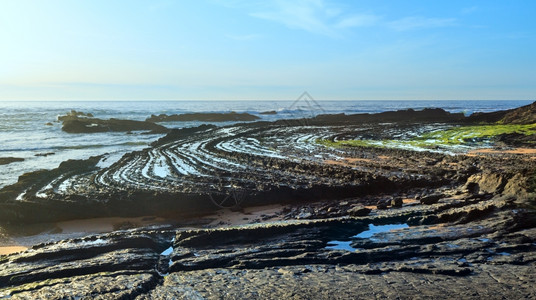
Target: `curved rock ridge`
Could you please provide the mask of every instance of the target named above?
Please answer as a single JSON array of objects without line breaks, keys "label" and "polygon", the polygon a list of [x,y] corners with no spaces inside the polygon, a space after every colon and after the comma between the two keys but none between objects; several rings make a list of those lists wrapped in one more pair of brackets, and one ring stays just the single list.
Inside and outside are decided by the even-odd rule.
[{"label": "curved rock ridge", "polygon": [[[0,257],[0,298],[19,299],[81,299],[85,298],[120,299],[265,299],[282,298],[322,299],[393,298],[531,299],[536,296],[536,164],[534,149],[514,149],[455,154],[369,147],[328,147],[317,141],[372,139],[403,139],[433,130],[442,130],[453,125],[433,123],[320,123],[313,125],[302,120],[264,122],[218,127],[210,125],[174,130],[144,150],[127,154],[113,164],[106,163],[107,155],[63,162],[57,169],[37,171],[20,176],[19,183],[0,189],[0,220],[11,228],[26,223],[104,216],[138,216],[156,215],[173,217],[173,226],[131,229],[37,245],[23,252]],[[223,211],[207,214],[228,205],[243,223],[239,227],[224,222]],[[276,203],[285,204],[265,214],[253,214],[240,207]],[[184,215],[199,223],[185,222]]]},{"label": "curved rock ridge", "polygon": [[[0,220],[7,222],[22,220],[37,222],[96,216],[138,216],[146,214],[197,214],[223,207],[321,199],[339,199],[351,196],[394,192],[417,187],[432,188],[447,185],[463,184],[472,175],[497,164],[493,157],[481,158],[470,156],[365,147],[337,148],[323,146],[318,140],[333,141],[368,137],[403,139],[436,128],[444,128],[446,124],[401,124],[395,123],[343,125],[306,125],[295,120],[286,124],[262,122],[221,127],[210,125],[174,130],[142,151],[128,153],[112,165],[100,164],[106,157],[91,158],[86,161],[63,162],[58,169],[38,171],[21,176],[18,183],[0,189]],[[524,169],[531,168],[536,160],[522,163]],[[508,180],[517,170],[504,173]]]},{"label": "curved rock ridge", "polygon": [[[313,199],[338,199],[358,194],[372,194],[419,186],[433,187],[451,183],[463,177],[463,165],[468,161],[454,167],[440,162],[457,159],[430,153],[422,154],[420,159],[429,161],[425,167],[404,160],[412,155],[410,151],[387,159],[378,158],[378,151],[348,149],[344,151],[323,146],[315,142],[319,139],[334,139],[356,135],[366,129],[362,126],[326,126],[282,125],[270,123],[257,123],[218,127],[206,125],[195,128],[175,130],[145,150],[127,154],[110,166],[99,168],[99,158],[62,164],[58,169],[23,175],[17,184],[6,187],[0,191],[0,198],[5,204],[1,213],[3,220],[31,219],[42,221],[55,218],[76,218],[78,213],[83,216],[105,214],[138,215],[142,213],[158,213],[176,211],[193,214],[214,209],[220,206],[227,207],[242,204],[248,205],[273,202],[281,202]],[[354,157],[349,164],[342,163],[346,156]],[[28,210],[29,206],[42,207],[40,211]],[[399,130],[386,127],[378,131]],[[385,150],[387,155],[392,152]]]}]

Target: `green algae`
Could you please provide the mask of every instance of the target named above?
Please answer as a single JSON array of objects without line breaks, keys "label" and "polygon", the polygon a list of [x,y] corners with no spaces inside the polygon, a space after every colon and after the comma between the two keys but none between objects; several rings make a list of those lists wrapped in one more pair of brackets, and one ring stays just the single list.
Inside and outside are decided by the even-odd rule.
[{"label": "green algae", "polygon": [[348,140],[334,141],[322,139],[317,139],[315,143],[334,148],[355,147],[369,147],[392,148],[411,148],[434,149],[440,147],[471,146],[476,146],[490,140],[494,137],[504,134],[515,134],[531,135],[536,134],[536,123],[527,125],[509,124],[481,125],[453,127],[445,130],[437,130],[428,132],[410,139],[404,140],[385,139],[381,140],[366,139]]},{"label": "green algae", "polygon": [[516,134],[531,135],[536,134],[536,124],[521,125],[515,124],[508,124],[504,125],[499,124],[495,125],[485,125],[467,126],[455,127],[442,131],[428,132],[415,139],[422,141],[433,141],[434,144],[447,145],[461,145],[484,139],[488,139],[500,135],[518,133]]}]

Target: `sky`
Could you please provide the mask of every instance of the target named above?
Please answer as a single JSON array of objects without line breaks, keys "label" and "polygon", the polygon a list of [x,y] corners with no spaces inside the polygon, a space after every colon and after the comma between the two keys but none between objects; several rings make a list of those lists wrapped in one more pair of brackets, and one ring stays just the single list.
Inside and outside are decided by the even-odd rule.
[{"label": "sky", "polygon": [[533,100],[536,96],[536,1],[457,0],[441,1],[387,0],[383,1],[291,0],[200,0],[196,1],[98,0],[85,1],[59,0],[0,0],[0,101],[21,100],[294,100],[306,90],[317,100],[385,100],[389,99],[442,100],[508,99]]}]

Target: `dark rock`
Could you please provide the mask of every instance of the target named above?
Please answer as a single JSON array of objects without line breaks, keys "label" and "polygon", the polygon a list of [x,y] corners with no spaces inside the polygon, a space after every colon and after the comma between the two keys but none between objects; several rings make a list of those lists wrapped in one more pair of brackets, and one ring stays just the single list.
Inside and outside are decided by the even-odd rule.
[{"label": "dark rock", "polygon": [[46,157],[51,155],[55,155],[55,153],[53,152],[48,152],[44,153],[38,153],[33,156],[41,157],[39,156],[43,157]]},{"label": "dark rock", "polygon": [[386,209],[388,208],[390,204],[390,200],[382,199],[384,200],[379,200],[376,205],[377,209]]},{"label": "dark rock", "polygon": [[[469,191],[470,188],[473,191],[477,190],[482,193],[501,193],[506,183],[506,180],[502,174],[486,172],[484,173],[480,173],[472,175],[467,179],[466,187]],[[476,188],[478,185],[478,189]]]},{"label": "dark rock", "polygon": [[391,200],[391,206],[397,208],[399,208],[403,206],[403,199],[400,197],[396,197]]},{"label": "dark rock", "polygon": [[16,162],[24,161],[24,158],[10,157],[3,157],[1,158],[0,159],[0,165],[4,165],[9,164]]},{"label": "dark rock", "polygon": [[469,193],[476,194],[478,194],[480,190],[478,183],[474,182],[467,182],[465,186],[464,185],[464,190]]},{"label": "dark rock", "polygon": [[499,144],[503,144],[508,147],[527,148],[532,148],[536,143],[536,134],[529,135],[518,133],[511,133],[509,134],[502,134],[495,137],[494,140]]},{"label": "dark rock", "polygon": [[347,115],[343,114],[319,115],[312,119],[313,122],[347,123],[371,123],[394,122],[404,123],[409,122],[413,123],[418,122],[458,122],[465,119],[463,113],[451,113],[439,108],[428,108],[418,111],[411,109],[395,111],[391,111],[374,114],[359,114]]},{"label": "dark rock", "polygon": [[262,115],[273,115],[277,114],[277,112],[273,110],[271,111],[266,111],[259,113]]},{"label": "dark rock", "polygon": [[420,199],[420,203],[422,204],[429,205],[437,203],[439,200],[445,197],[445,195],[441,194],[435,194],[431,195],[425,196]]},{"label": "dark rock", "polygon": [[503,124],[531,124],[536,123],[536,102],[513,110],[508,111],[504,116],[499,122]]},{"label": "dark rock", "polygon": [[182,128],[178,129],[171,129],[167,135],[152,143],[151,146],[155,147],[163,145],[170,142],[178,140],[182,138],[186,138],[192,135],[217,128],[218,127],[214,125],[209,125],[205,124],[195,127]]},{"label": "dark rock", "polygon": [[371,211],[372,210],[363,206],[357,205],[349,209],[347,212],[350,216],[356,217],[360,217],[369,215]]},{"label": "dark rock", "polygon": [[69,117],[63,119],[63,123],[62,130],[69,133],[86,133],[109,132],[148,131],[152,133],[165,133],[169,131],[166,127],[150,122],[145,121],[123,120],[117,119],[101,120],[103,119],[89,118]]}]

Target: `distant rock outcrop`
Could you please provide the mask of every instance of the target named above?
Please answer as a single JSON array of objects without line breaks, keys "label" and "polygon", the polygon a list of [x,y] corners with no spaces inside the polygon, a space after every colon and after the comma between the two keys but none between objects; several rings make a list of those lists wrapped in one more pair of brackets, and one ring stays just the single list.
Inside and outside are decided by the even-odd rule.
[{"label": "distant rock outcrop", "polygon": [[156,115],[152,115],[145,121],[152,122],[169,122],[178,121],[182,122],[187,121],[198,121],[215,122],[238,121],[254,121],[260,119],[258,116],[252,115],[248,113],[242,113],[231,112],[227,113],[194,113],[180,114],[168,115],[164,114]]},{"label": "distant rock outcrop", "polygon": [[0,159],[0,165],[6,165],[11,163],[16,162],[24,161],[24,158],[12,157],[3,157],[1,158]]},{"label": "distant rock outcrop", "polygon": [[529,124],[536,123],[536,101],[534,103],[514,109],[505,110],[486,113],[478,112],[471,115],[466,120],[471,123],[490,123],[513,124]]},{"label": "distant rock outcrop", "polygon": [[421,110],[415,110],[411,109],[385,112],[373,114],[354,114],[350,115],[342,114],[333,114],[319,115],[312,119],[312,123],[319,122],[342,123],[370,123],[393,122],[458,122],[464,119],[463,113],[451,113],[439,108],[428,108]]},{"label": "distant rock outcrop", "polygon": [[81,118],[77,116],[67,116],[62,118],[63,122],[62,130],[69,133],[86,133],[109,132],[115,131],[117,132],[140,131],[150,131],[153,133],[166,133],[169,131],[166,127],[150,122],[144,121],[124,120],[112,118],[108,120],[104,120],[95,118]]},{"label": "distant rock outcrop", "polygon": [[68,119],[81,117],[84,118],[93,118],[94,116],[93,114],[89,113],[80,112],[75,110],[71,110],[70,112],[65,115],[61,116],[58,116],[58,121],[63,121]]},{"label": "distant rock outcrop", "polygon": [[508,111],[505,115],[499,122],[505,124],[529,124],[536,123],[536,102],[513,110]]}]

